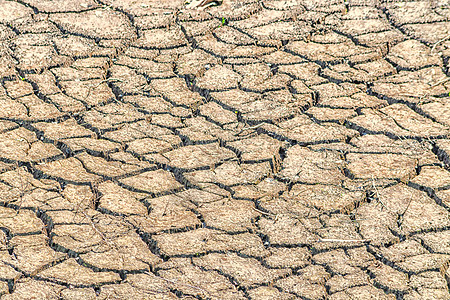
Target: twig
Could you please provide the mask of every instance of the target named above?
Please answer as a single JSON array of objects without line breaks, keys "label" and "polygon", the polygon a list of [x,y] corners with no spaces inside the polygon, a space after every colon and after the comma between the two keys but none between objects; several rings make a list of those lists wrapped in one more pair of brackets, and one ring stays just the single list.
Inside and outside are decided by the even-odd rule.
[{"label": "twig", "polygon": [[450,81],[450,78],[446,78],[430,86],[429,88],[433,88],[437,86],[447,82]]},{"label": "twig", "polygon": [[[28,193],[29,184],[30,184],[29,180],[27,179],[26,178],[26,182],[24,185],[23,179],[20,173],[21,169],[17,161],[16,162],[16,171],[18,175],[20,182],[20,188],[18,188],[19,192],[19,201],[17,209],[17,214],[21,213],[20,212],[20,210],[24,201],[23,197]],[[29,146],[30,148],[32,147],[30,146]],[[28,141],[27,142],[30,144]]]},{"label": "twig", "polygon": [[320,238],[316,241],[319,242],[351,242],[360,243],[358,242],[366,243],[370,242],[370,240],[362,239],[359,240],[355,239],[326,239]]},{"label": "twig", "polygon": [[244,128],[239,132],[236,134],[234,135],[239,135],[245,131],[249,130],[256,129],[266,124],[267,123],[262,122],[264,123],[262,123],[252,126]]},{"label": "twig", "polygon": [[90,224],[93,229],[102,239],[102,240],[113,248],[116,249],[118,249],[118,247],[111,241],[107,238],[103,232],[99,230],[91,218],[83,211],[81,211],[85,218],[89,220]]},{"label": "twig", "polygon": [[[397,95],[401,96],[405,96],[417,98],[419,95],[415,94],[405,93],[400,93]],[[419,97],[423,97],[427,95],[426,94],[422,96]]]},{"label": "twig", "polygon": [[398,224],[399,229],[402,229],[403,221],[404,216],[407,211],[409,208],[412,201],[412,192],[410,192],[410,198],[407,206],[403,212],[404,213],[398,214],[398,223],[399,225]]},{"label": "twig", "polygon": [[252,207],[254,210],[264,215],[273,216],[277,217],[278,215],[270,213],[267,213],[260,210],[254,207]]},{"label": "twig", "polygon": [[377,188],[376,188],[373,175],[371,175],[372,179],[372,185],[375,191],[377,198],[378,202],[386,209],[388,210],[388,209],[384,204],[381,199],[380,195]]},{"label": "twig", "polygon": [[106,82],[123,82],[123,80],[119,78],[110,78],[102,80],[98,83],[98,84],[93,87],[93,89],[97,88],[98,87],[102,84]]},{"label": "twig", "polygon": [[443,38],[435,43],[434,44],[431,50],[431,53],[433,53],[436,47],[436,46],[445,41],[449,39],[450,39],[450,35],[447,35],[447,36]]}]

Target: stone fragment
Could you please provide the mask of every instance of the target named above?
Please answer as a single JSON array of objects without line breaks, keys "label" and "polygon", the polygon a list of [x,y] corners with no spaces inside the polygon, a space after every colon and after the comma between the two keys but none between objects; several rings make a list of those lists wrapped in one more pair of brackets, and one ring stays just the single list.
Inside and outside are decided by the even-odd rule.
[{"label": "stone fragment", "polygon": [[304,279],[298,276],[293,275],[277,281],[275,285],[286,291],[291,293],[295,293],[295,294],[308,299],[323,299],[327,294],[326,290],[324,285],[317,284],[311,283]]},{"label": "stone fragment", "polygon": [[64,14],[62,13],[52,14],[50,19],[69,32],[89,36],[93,38],[122,38],[126,36],[133,36],[133,31],[130,22],[124,15],[112,10],[90,10],[73,14]]},{"label": "stone fragment", "polygon": [[64,286],[49,282],[29,278],[23,279],[22,277],[15,285],[14,293],[3,295],[1,297],[9,300],[22,299],[49,299],[53,300],[60,299],[59,294],[64,288]]},{"label": "stone fragment", "polygon": [[420,105],[421,110],[422,110],[428,115],[432,117],[438,122],[447,126],[450,126],[450,105],[445,101],[436,101],[437,99],[433,99],[434,101],[424,104]]},{"label": "stone fragment", "polygon": [[[388,260],[394,262],[401,262],[405,260],[410,257],[419,257],[426,258],[423,255],[430,253],[417,241],[413,240],[405,240],[405,241],[391,245],[391,246],[377,248],[376,252],[384,257]],[[373,247],[372,250],[375,250]]]},{"label": "stone fragment", "polygon": [[450,256],[450,231],[448,230],[444,230],[446,231],[424,233],[417,236],[423,241],[423,242],[427,247],[428,249],[432,249],[434,252],[439,253],[449,254]]},{"label": "stone fragment", "polygon": [[289,179],[294,182],[307,183],[339,184],[345,177],[340,169],[344,166],[344,162],[338,153],[317,152],[301,146],[296,145],[288,149],[287,156],[283,161],[282,168],[278,175],[284,178]]},{"label": "stone fragment", "polygon": [[70,158],[54,161],[44,164],[37,166],[37,169],[41,171],[45,174],[56,178],[60,178],[67,181],[84,183],[89,182],[94,182],[100,180],[101,177],[87,172],[83,165],[81,161],[71,156]]},{"label": "stone fragment", "polygon": [[423,272],[417,275],[411,275],[410,280],[410,284],[412,288],[423,289],[436,289],[447,290],[447,283],[444,276],[443,276],[441,272],[432,271],[430,272]]},{"label": "stone fragment", "polygon": [[450,187],[450,172],[443,168],[432,166],[426,166],[422,167],[418,176],[414,177],[411,181],[413,184],[429,188],[436,189],[444,189]]},{"label": "stone fragment", "polygon": [[197,93],[193,92],[186,87],[186,83],[183,79],[179,78],[170,78],[166,79],[155,79],[151,81],[151,86],[159,93],[166,98],[171,102],[177,105],[192,106],[198,105],[202,101],[202,97]]},{"label": "stone fragment", "polygon": [[416,40],[407,40],[400,43],[391,48],[388,55],[385,57],[389,60],[403,68],[415,69],[433,65],[440,65],[441,61],[438,56],[431,54],[430,48],[420,42]]},{"label": "stone fragment", "polygon": [[7,230],[12,236],[16,235],[33,234],[37,234],[42,233],[44,229],[44,225],[41,219],[38,218],[35,213],[30,210],[23,209],[17,212],[15,209],[4,207],[0,207],[0,223],[2,227],[7,229]]},{"label": "stone fragment", "polygon": [[295,141],[299,144],[309,144],[328,143],[332,142],[343,141],[349,137],[353,137],[357,135],[356,130],[345,128],[347,127],[334,123],[326,123],[318,124],[314,122],[308,117],[306,115],[298,114],[296,116],[287,120],[281,120],[277,125],[265,124],[260,127],[265,130],[268,134],[279,136],[285,139]]},{"label": "stone fragment", "polygon": [[39,277],[49,280],[53,280],[61,282],[75,286],[79,286],[95,284],[107,283],[111,283],[120,281],[120,277],[118,274],[111,272],[95,272],[88,268],[81,266],[73,257],[63,262],[47,269],[43,271],[39,274]]},{"label": "stone fragment", "polygon": [[79,255],[82,261],[101,270],[130,271],[136,271],[149,270],[162,260],[150,251],[148,246],[141,239],[136,233],[132,234],[131,233],[126,236],[116,238],[112,243],[113,247],[104,251],[95,252],[94,251]]},{"label": "stone fragment", "polygon": [[416,159],[399,154],[369,154],[351,153],[346,156],[349,163],[347,166],[348,170],[358,179],[379,179],[383,178],[390,179],[398,179],[406,182],[415,176],[415,170],[417,162],[417,159]]},{"label": "stone fragment", "polygon": [[220,66],[218,65],[206,71],[203,76],[196,80],[195,84],[200,88],[209,90],[214,91],[236,88],[238,86],[238,82],[243,78],[241,76],[232,70],[224,66]]},{"label": "stone fragment", "polygon": [[295,218],[288,216],[279,216],[278,220],[274,220],[263,218],[259,220],[258,224],[260,228],[261,233],[267,235],[271,244],[280,245],[309,245],[318,240],[318,236],[309,230],[301,223]]},{"label": "stone fragment", "polygon": [[148,207],[148,213],[144,213],[140,215],[134,215],[127,218],[128,221],[138,227],[143,231],[150,234],[161,232],[174,231],[183,231],[188,229],[197,228],[201,223],[197,215],[193,212],[194,206],[193,204],[175,195],[168,195],[150,199],[148,198],[142,200]]},{"label": "stone fragment", "polygon": [[203,270],[199,267],[184,263],[182,266],[178,266],[174,268],[159,271],[159,274],[164,278],[174,282],[179,282],[184,283],[177,286],[182,290],[184,294],[199,296],[204,296],[213,299],[245,299],[243,293],[237,290],[235,286],[231,284],[229,280],[224,276],[213,270]]},{"label": "stone fragment", "polygon": [[195,265],[208,269],[213,269],[232,277],[237,281],[239,285],[248,287],[259,284],[274,282],[277,278],[290,274],[291,271],[287,269],[268,269],[261,265],[256,259],[250,258],[244,258],[234,254],[211,253],[199,258],[194,258],[193,261]]},{"label": "stone fragment", "polygon": [[397,264],[406,271],[416,273],[427,271],[438,270],[445,267],[449,260],[450,260],[450,256],[445,254],[433,254],[424,254],[413,256],[408,257],[403,261]]},{"label": "stone fragment", "polygon": [[297,298],[292,294],[281,292],[277,289],[274,287],[262,286],[255,289],[252,289],[249,293],[250,297],[255,299],[268,300],[272,299],[289,300]]},{"label": "stone fragment", "polygon": [[[344,291],[352,287],[364,285],[370,283],[370,279],[369,275],[361,271],[356,273],[345,275],[335,275],[328,280],[326,284],[329,288],[331,293],[334,294],[329,298],[334,299],[339,299],[336,292]],[[336,297],[337,298],[333,298],[333,296]],[[343,294],[345,295],[345,291]],[[347,298],[342,298],[345,299]]]},{"label": "stone fragment", "polygon": [[200,113],[218,123],[223,124],[233,123],[237,122],[237,117],[235,113],[222,107],[222,106],[216,103],[211,101],[199,107]]},{"label": "stone fragment", "polygon": [[43,235],[31,235],[29,236],[17,236],[10,240],[10,244],[14,249],[14,255],[15,259],[12,263],[16,268],[32,276],[39,274],[42,270],[63,259],[68,257],[66,254],[54,251],[48,244],[48,238]]},{"label": "stone fragment", "polygon": [[227,145],[239,151],[241,159],[244,161],[256,161],[269,160],[275,163],[280,160],[279,153],[282,146],[281,142],[266,135],[258,135],[258,136],[227,143]]},{"label": "stone fragment", "polygon": [[254,222],[255,220],[260,214],[256,211],[253,202],[242,200],[226,200],[205,204],[198,208],[199,213],[202,215],[205,223],[207,227],[223,230],[229,232],[240,232],[255,229]]},{"label": "stone fragment", "polygon": [[162,48],[171,48],[186,45],[187,41],[184,36],[183,32],[178,27],[174,27],[169,30],[163,29],[153,29],[144,31],[139,39],[135,42],[135,46],[142,47],[149,49]]},{"label": "stone fragment", "polygon": [[373,266],[370,266],[368,270],[375,276],[374,281],[383,286],[387,287],[391,290],[401,291],[403,292],[409,290],[410,286],[410,279],[408,278],[408,274],[399,271],[389,266],[380,263]]},{"label": "stone fragment", "polygon": [[392,294],[387,294],[382,290],[377,288],[372,285],[361,285],[363,286],[359,286],[348,289],[344,292],[349,296],[349,299],[373,299],[392,300],[396,299],[396,296]]},{"label": "stone fragment", "polygon": [[26,161],[34,161],[39,162],[61,154],[63,153],[52,144],[40,142],[34,133],[22,127],[15,129],[4,133],[0,133],[0,156],[9,160]]},{"label": "stone fragment", "polygon": [[97,296],[93,288],[70,288],[70,287],[61,291],[61,295],[62,299],[66,300],[73,299],[79,299],[94,300],[98,297]]},{"label": "stone fragment", "polygon": [[289,194],[297,201],[308,207],[315,207],[315,208],[327,211],[336,211],[343,212],[350,211],[357,207],[359,203],[361,203],[365,197],[363,193],[358,191],[354,192],[348,191],[338,186],[319,184],[314,185],[296,184],[292,188]]},{"label": "stone fragment", "polygon": [[206,253],[212,251],[249,251],[251,250],[256,253],[264,250],[261,240],[257,235],[246,233],[241,233],[234,235],[229,235],[220,231],[203,228],[192,230],[192,231],[169,234],[164,234],[156,235],[153,237],[156,242],[159,249],[165,255],[171,256],[176,255],[193,255]]},{"label": "stone fragment", "polygon": [[304,267],[310,263],[311,255],[307,248],[300,247],[294,248],[275,247],[270,249],[270,256],[266,257],[264,261],[267,265],[273,268],[283,268],[287,267],[300,268]]},{"label": "stone fragment", "polygon": [[142,173],[141,174],[125,178],[120,180],[120,182],[139,191],[144,192],[155,194],[158,194],[178,189],[182,187],[181,184],[176,181],[174,175],[168,171],[160,170],[150,171]]},{"label": "stone fragment", "polygon": [[[121,177],[126,175],[131,174],[138,172],[143,169],[143,167],[135,164],[131,164],[123,163],[119,161],[108,161],[103,158],[90,155],[84,152],[77,155],[76,158],[81,161],[86,170],[91,173],[97,174],[101,176],[112,177],[110,178],[122,176]],[[156,166],[148,164],[148,168]]]},{"label": "stone fragment", "polygon": [[251,164],[242,164],[240,165],[234,161],[226,162],[214,169],[202,171],[196,171],[185,173],[185,178],[189,181],[195,184],[204,185],[210,183],[220,183],[228,186],[232,185],[252,183],[257,183],[260,181],[272,172],[270,164],[267,162]]},{"label": "stone fragment", "polygon": [[90,137],[94,137],[94,132],[93,132],[78,124],[75,119],[69,119],[60,123],[52,123],[42,122],[34,124],[34,127],[43,132],[46,137],[53,140],[58,140],[70,138]]},{"label": "stone fragment", "polygon": [[372,202],[370,203],[365,203],[356,210],[356,219],[360,220],[358,222],[361,235],[372,244],[377,245],[381,245],[398,242],[399,238],[392,232],[399,231],[397,220],[397,215],[389,211],[380,209],[382,208],[381,204],[377,205],[377,203]]},{"label": "stone fragment", "polygon": [[195,169],[208,166],[213,166],[223,161],[231,159],[235,157],[234,153],[228,149],[221,147],[217,143],[198,145],[191,145],[182,147],[168,152],[163,155],[168,159],[170,165],[174,167],[185,169]]},{"label": "stone fragment", "polygon": [[101,183],[98,187],[98,189],[101,194],[99,201],[99,208],[104,209],[113,213],[121,214],[126,215],[130,214],[143,215],[147,214],[147,209],[143,203],[138,200],[142,199],[144,195],[131,192],[117,185],[110,181]]}]

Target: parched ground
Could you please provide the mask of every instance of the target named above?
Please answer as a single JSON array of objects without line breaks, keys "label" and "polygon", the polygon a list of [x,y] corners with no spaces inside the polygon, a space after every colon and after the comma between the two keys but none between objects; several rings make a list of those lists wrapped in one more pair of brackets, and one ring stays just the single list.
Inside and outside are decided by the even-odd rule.
[{"label": "parched ground", "polygon": [[186,10],[182,0],[0,0],[0,299],[420,299],[450,299],[450,79],[448,72],[450,52],[450,3],[446,1],[411,1],[227,0],[216,8]]}]

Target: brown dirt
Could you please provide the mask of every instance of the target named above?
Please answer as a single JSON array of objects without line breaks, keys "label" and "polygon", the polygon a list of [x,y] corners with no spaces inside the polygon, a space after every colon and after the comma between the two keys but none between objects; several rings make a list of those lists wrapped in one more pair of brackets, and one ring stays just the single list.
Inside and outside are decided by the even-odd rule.
[{"label": "brown dirt", "polygon": [[226,0],[216,8],[184,10],[184,1],[137,0],[15,1],[0,0],[0,299],[417,299],[450,299],[450,77],[450,4],[446,1],[410,1]]}]

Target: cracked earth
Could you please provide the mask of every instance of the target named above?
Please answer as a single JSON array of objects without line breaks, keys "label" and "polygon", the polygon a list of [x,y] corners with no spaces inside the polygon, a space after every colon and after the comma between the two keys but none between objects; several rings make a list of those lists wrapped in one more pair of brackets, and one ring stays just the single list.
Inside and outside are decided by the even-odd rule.
[{"label": "cracked earth", "polygon": [[6,299],[449,299],[450,269],[450,76],[450,3],[446,1],[377,1],[259,0],[225,1],[218,7],[187,6],[180,0],[56,0],[0,1],[0,298]]}]

